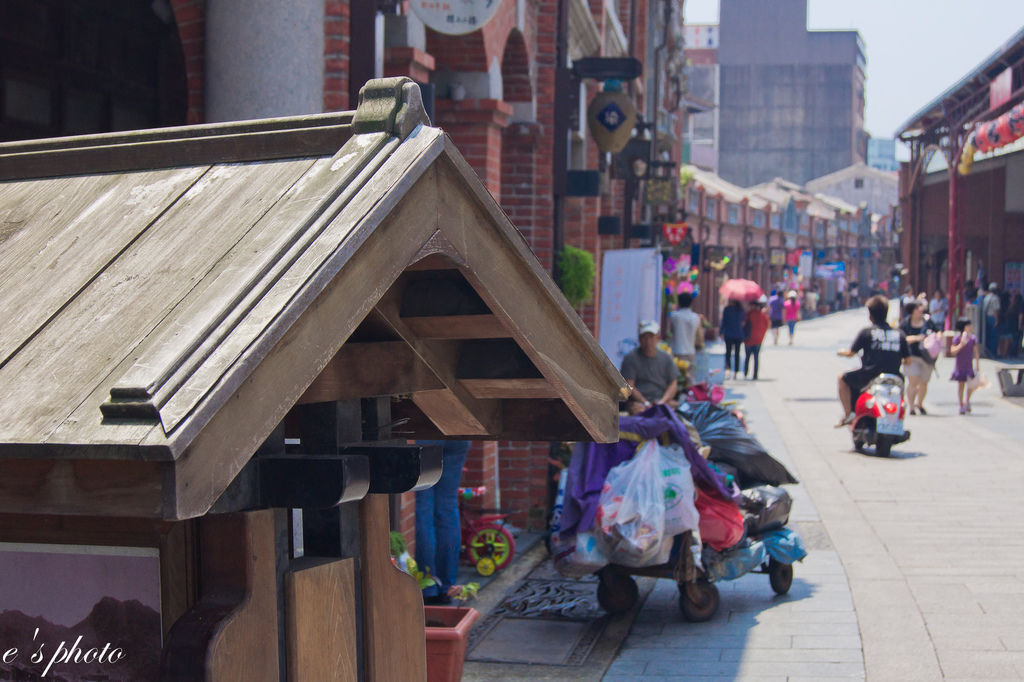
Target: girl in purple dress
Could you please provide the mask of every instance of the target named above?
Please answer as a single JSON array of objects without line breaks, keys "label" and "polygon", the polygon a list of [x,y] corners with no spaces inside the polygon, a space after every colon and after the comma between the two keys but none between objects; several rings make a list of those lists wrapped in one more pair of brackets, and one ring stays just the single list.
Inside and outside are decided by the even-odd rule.
[{"label": "girl in purple dress", "polygon": [[958,382],[959,415],[971,412],[970,399],[974,389],[967,388],[966,383],[975,377],[980,370],[979,365],[979,352],[977,346],[977,339],[972,333],[972,326],[969,318],[963,316],[957,320],[955,327],[958,334],[953,340],[951,352],[955,357],[955,364],[951,379]]}]

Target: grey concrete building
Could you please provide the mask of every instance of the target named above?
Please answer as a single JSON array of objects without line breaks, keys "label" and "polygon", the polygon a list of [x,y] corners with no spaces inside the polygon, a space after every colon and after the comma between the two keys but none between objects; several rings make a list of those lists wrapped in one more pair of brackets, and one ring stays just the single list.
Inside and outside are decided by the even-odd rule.
[{"label": "grey concrete building", "polygon": [[863,129],[865,49],[857,31],[807,31],[807,0],[721,0],[719,43],[717,53],[719,68],[719,174],[727,180],[745,187],[781,176],[801,183],[865,160],[867,136]]}]

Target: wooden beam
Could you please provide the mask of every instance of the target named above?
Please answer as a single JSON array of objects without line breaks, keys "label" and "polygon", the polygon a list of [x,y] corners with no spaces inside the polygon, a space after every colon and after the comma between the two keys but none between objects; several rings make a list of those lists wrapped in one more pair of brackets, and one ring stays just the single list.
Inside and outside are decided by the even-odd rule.
[{"label": "wooden beam", "polygon": [[[618,437],[617,400],[628,392],[628,388],[577,313],[571,309],[523,238],[482,186],[472,170],[452,144],[446,142],[448,152],[438,164],[440,214],[446,217],[440,225],[443,235],[465,260],[466,265],[461,271],[492,313],[513,330],[513,338],[562,398],[593,440],[613,443]],[[480,224],[493,225],[492,229],[480,230]]]},{"label": "wooden beam", "polygon": [[515,378],[511,379],[459,379],[459,384],[466,388],[470,394],[479,399],[541,399],[558,398],[558,392],[543,378]]},{"label": "wooden beam", "polygon": [[199,601],[180,617],[166,637],[162,654],[160,679],[165,682],[231,680],[279,680],[277,589],[277,572],[275,546],[275,515],[284,516],[285,510],[265,511],[207,516],[200,523],[200,581],[202,592]]},{"label": "wooden beam", "polygon": [[401,318],[419,338],[427,340],[438,339],[484,339],[505,338],[512,337],[509,331],[494,315],[485,314],[481,315],[454,315],[406,317]]},{"label": "wooden beam", "polygon": [[160,518],[165,511],[163,507],[163,485],[167,463],[136,461],[92,460],[2,459],[0,463],[0,513],[19,513],[29,509],[38,514],[80,515],[155,518]]},{"label": "wooden beam", "polygon": [[101,145],[33,152],[0,153],[0,180],[36,178],[126,171],[184,166],[195,166],[333,155],[352,136],[352,129],[349,123],[311,128],[262,132],[232,132],[216,136],[175,139],[146,139]]},{"label": "wooden beam", "polygon": [[421,590],[413,577],[401,571],[392,564],[389,549],[390,514],[387,495],[369,495],[360,502],[360,531],[362,566],[362,600],[364,632],[363,639],[367,682],[388,682],[426,679],[425,623]]},{"label": "wooden beam", "polygon": [[293,563],[297,567],[285,574],[286,607],[285,605],[288,679],[295,681],[333,680],[339,682],[356,682],[358,678],[358,667],[355,584],[355,559],[329,561],[301,559]]},{"label": "wooden beam", "polygon": [[413,401],[438,427],[444,434],[459,435],[485,436],[500,432],[500,405],[495,401],[478,400],[459,384],[456,378],[459,349],[457,344],[441,341],[425,341],[419,338],[399,315],[400,303],[403,299],[405,283],[401,278],[379,301],[375,310],[412,349],[423,362],[429,366],[443,384],[443,388],[413,393]]},{"label": "wooden beam", "polygon": [[403,340],[372,343],[346,343],[317,377],[301,397],[298,404],[354,399],[364,397],[408,394],[416,391],[441,388],[443,384]]}]

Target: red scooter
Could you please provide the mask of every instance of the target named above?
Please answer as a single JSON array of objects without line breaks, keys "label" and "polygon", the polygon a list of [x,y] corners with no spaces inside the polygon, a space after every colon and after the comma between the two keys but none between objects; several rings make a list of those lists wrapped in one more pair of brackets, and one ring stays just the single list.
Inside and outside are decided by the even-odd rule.
[{"label": "red scooter", "polygon": [[855,449],[864,454],[866,446],[873,446],[876,456],[889,457],[893,445],[907,441],[910,437],[910,431],[904,428],[906,405],[904,397],[904,382],[900,376],[892,374],[882,374],[874,379],[857,399],[854,420],[850,425]]}]

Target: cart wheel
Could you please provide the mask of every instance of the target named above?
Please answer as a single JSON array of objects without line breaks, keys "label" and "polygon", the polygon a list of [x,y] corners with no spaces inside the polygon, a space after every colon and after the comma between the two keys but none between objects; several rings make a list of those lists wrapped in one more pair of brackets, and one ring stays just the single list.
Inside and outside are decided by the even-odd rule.
[{"label": "cart wheel", "polygon": [[866,441],[855,437],[853,441],[854,448],[857,453],[865,454],[866,446]]},{"label": "cart wheel", "polygon": [[510,533],[503,527],[496,525],[488,525],[479,529],[473,534],[468,543],[468,554],[472,562],[476,564],[483,558],[490,558],[493,562],[496,570],[504,568],[510,561],[514,554],[515,543]]},{"label": "cart wheel", "polygon": [[777,594],[782,595],[786,594],[790,590],[793,579],[793,569],[792,564],[787,564],[773,558],[769,560],[769,579],[771,587]]},{"label": "cart wheel", "polygon": [[476,563],[476,569],[479,575],[486,577],[492,575],[496,570],[496,566],[494,560],[488,557],[481,557]]},{"label": "cart wheel", "polygon": [[637,603],[639,596],[638,585],[634,579],[630,576],[603,569],[599,574],[599,582],[597,592],[597,597],[599,605],[610,614],[615,615],[629,611]]},{"label": "cart wheel", "polygon": [[717,611],[720,601],[719,591],[715,585],[703,578],[699,578],[695,581],[679,584],[679,606],[683,616],[688,622],[703,622],[712,618]]}]

